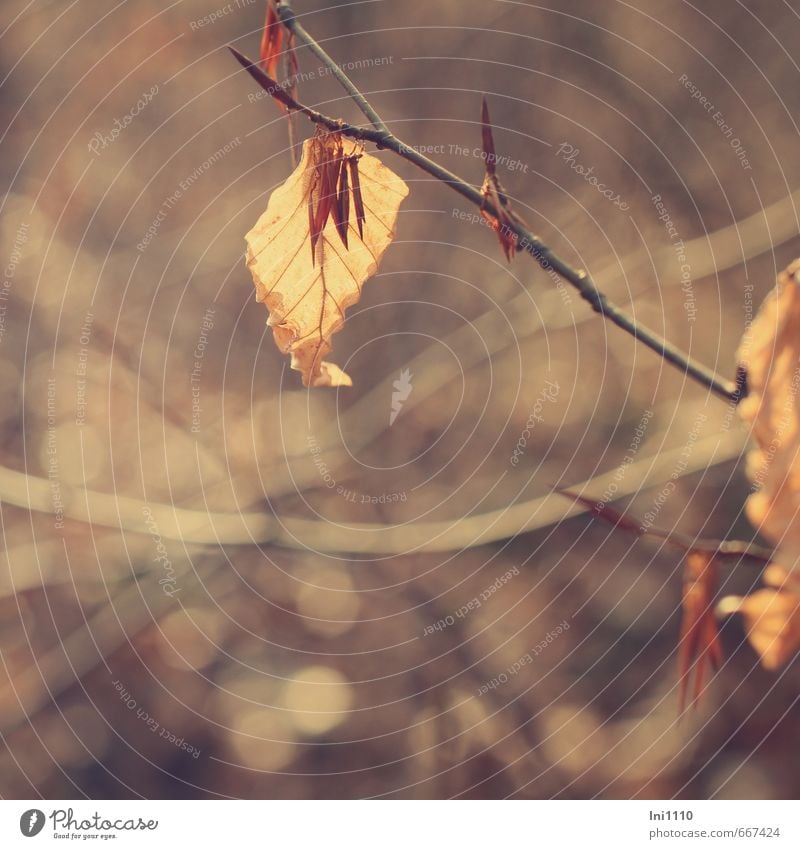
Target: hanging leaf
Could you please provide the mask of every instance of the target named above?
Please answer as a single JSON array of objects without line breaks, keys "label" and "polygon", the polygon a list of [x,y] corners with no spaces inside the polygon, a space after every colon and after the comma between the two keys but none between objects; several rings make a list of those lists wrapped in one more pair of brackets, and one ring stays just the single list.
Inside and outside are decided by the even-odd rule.
[{"label": "hanging leaf", "polygon": [[747,374],[748,395],[737,407],[742,418],[749,426],[756,445],[747,458],[747,476],[757,490],[747,500],[746,509],[748,517],[755,527],[778,547],[777,560],[792,568],[800,562],[800,259],[796,261],[778,276],[777,285],[766,298],[740,346],[737,358]]},{"label": "hanging leaf", "polygon": [[774,670],[784,665],[800,648],[800,579],[796,574],[787,572],[783,567],[773,564],[764,572],[764,582],[769,586],[744,597],[730,596],[722,599],[717,607],[717,613],[722,616],[737,613],[742,615],[748,640],[765,668]]},{"label": "hanging leaf", "polygon": [[593,514],[615,528],[638,536],[658,539],[685,553],[681,632],[678,653],[679,691],[679,709],[682,714],[686,708],[690,679],[694,676],[692,706],[696,704],[703,690],[709,665],[714,671],[720,667],[723,657],[714,608],[714,601],[718,586],[718,561],[733,557],[739,562],[743,557],[764,561],[764,551],[736,541],[703,540],[652,527],[646,529],[641,521],[630,515],[621,513],[604,502],[585,497],[567,489],[558,489],[559,493],[586,507]]},{"label": "hanging leaf", "polygon": [[363,239],[363,227],[365,219],[365,210],[360,185],[360,180],[358,168],[358,161],[351,157],[348,161],[350,176],[350,182],[352,187],[353,199],[356,215],[359,237]]},{"label": "hanging leaf", "polygon": [[283,27],[280,21],[275,0],[267,0],[266,18],[262,36],[260,51],[260,64],[266,74],[273,79],[277,79],[278,64],[283,42]]},{"label": "hanging leaf", "polygon": [[721,614],[739,613],[743,616],[748,638],[766,668],[774,669],[785,663],[800,647],[800,397],[800,260],[795,260],[778,278],[776,286],[765,299],[755,319],[743,338],[738,353],[739,370],[746,376],[748,394],[737,407],[742,418],[750,427],[755,446],[747,456],[747,475],[755,491],[747,499],[746,512],[753,525],[776,546],[775,562],[764,571],[764,582],[769,586],[744,598],[730,597],[723,599],[718,609]]},{"label": "hanging leaf", "polygon": [[[297,165],[296,142],[295,104],[298,98],[298,88],[297,84],[299,68],[296,52],[296,41],[294,33],[290,31],[284,32],[284,27],[278,14],[279,0],[267,0],[265,24],[262,33],[258,67],[251,63],[237,51],[231,49],[239,60],[271,95],[278,105],[286,110],[290,154],[293,167]],[[284,37],[286,46],[283,52],[285,70],[287,79],[283,86],[277,82]],[[261,71],[260,76],[254,71]]]},{"label": "hanging leaf", "polygon": [[679,674],[679,710],[683,713],[687,706],[687,694],[691,677],[694,673],[692,702],[694,706],[702,692],[708,667],[717,670],[722,664],[722,652],[713,606],[718,583],[718,570],[714,555],[700,551],[690,551],[686,557],[684,572],[684,585],[682,599],[682,621],[678,656]]},{"label": "hanging leaf", "polygon": [[343,327],[346,309],[359,300],[363,283],[376,272],[381,258],[394,237],[399,206],[408,193],[408,185],[375,157],[362,152],[358,145],[336,133],[320,133],[304,142],[301,162],[286,182],[272,193],[266,211],[247,235],[247,263],[255,280],[256,298],[267,306],[276,344],[282,352],[291,354],[291,366],[302,373],[304,386],[351,385],[350,377],[336,366],[322,360],[331,349],[331,336]]}]

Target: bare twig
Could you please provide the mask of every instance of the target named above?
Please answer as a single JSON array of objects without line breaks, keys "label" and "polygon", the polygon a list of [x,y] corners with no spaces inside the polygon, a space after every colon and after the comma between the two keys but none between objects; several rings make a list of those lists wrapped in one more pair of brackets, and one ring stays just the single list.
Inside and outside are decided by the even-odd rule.
[{"label": "bare twig", "polygon": [[277,8],[279,18],[290,32],[294,34],[298,41],[306,45],[323,63],[342,86],[350,97],[376,130],[389,134],[388,127],[370,104],[349,78],[314,38],[310,36],[296,17],[290,3],[286,2],[280,2]]},{"label": "bare twig", "polygon": [[[298,21],[289,3],[283,1],[278,8],[279,15],[285,26],[327,66],[372,125],[372,129],[360,127],[326,116],[295,101],[290,102],[286,90],[260,70],[257,65],[234,51],[237,58],[266,91],[290,109],[299,111],[315,123],[354,139],[370,142],[392,151],[450,187],[477,207],[501,220],[506,217],[476,188],[395,136],[348,77]],[[505,225],[517,242],[517,249],[529,253],[545,271],[552,270],[577,289],[582,298],[597,312],[628,333],[717,396],[737,404],[746,393],[746,386],[741,374],[735,382],[724,379],[708,368],[696,362],[686,353],[628,315],[601,293],[586,270],[574,268],[552,251],[519,220],[512,220]]]},{"label": "bare twig", "polygon": [[659,540],[684,553],[702,553],[721,560],[747,558],[766,564],[771,563],[772,551],[745,541],[733,540],[717,540],[702,538],[694,538],[688,535],[655,527],[647,527],[637,518],[618,511],[602,501],[595,500],[565,488],[561,488],[556,491],[584,507],[596,516],[614,527],[641,537],[648,537]]}]

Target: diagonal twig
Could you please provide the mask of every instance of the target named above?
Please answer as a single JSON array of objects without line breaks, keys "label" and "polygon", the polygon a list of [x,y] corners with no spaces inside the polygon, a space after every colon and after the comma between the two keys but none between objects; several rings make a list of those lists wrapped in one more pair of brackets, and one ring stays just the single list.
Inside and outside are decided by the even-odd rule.
[{"label": "diagonal twig", "polygon": [[746,558],[767,564],[772,560],[772,551],[745,541],[733,540],[717,540],[701,538],[694,538],[688,535],[655,527],[645,527],[640,520],[612,508],[605,503],[585,496],[566,488],[557,488],[555,491],[581,505],[591,513],[614,527],[641,537],[649,537],[660,540],[684,553],[700,553],[720,559],[734,558],[738,560]]},{"label": "diagonal twig", "polygon": [[287,29],[316,56],[330,70],[332,74],[342,86],[359,109],[365,116],[376,130],[390,134],[387,126],[372,106],[344,72],[321,46],[305,29],[295,15],[290,3],[286,2],[280,2],[277,7],[278,16]]},{"label": "diagonal twig", "polygon": [[[253,62],[231,48],[237,59],[264,89],[290,110],[301,112],[313,122],[350,138],[370,142],[392,151],[450,187],[475,206],[500,219],[503,213],[475,187],[396,137],[348,77],[298,21],[289,3],[281,2],[277,10],[284,25],[328,67],[372,125],[372,129],[357,126],[324,115],[298,102],[278,83],[269,77]],[[735,382],[724,379],[652,330],[642,325],[612,302],[597,287],[587,271],[574,268],[550,249],[520,221],[512,220],[505,225],[517,244],[517,250],[527,252],[546,271],[553,271],[577,289],[580,295],[597,312],[625,331],[697,382],[719,397],[737,404],[746,394],[746,385],[743,374],[738,374]]]}]

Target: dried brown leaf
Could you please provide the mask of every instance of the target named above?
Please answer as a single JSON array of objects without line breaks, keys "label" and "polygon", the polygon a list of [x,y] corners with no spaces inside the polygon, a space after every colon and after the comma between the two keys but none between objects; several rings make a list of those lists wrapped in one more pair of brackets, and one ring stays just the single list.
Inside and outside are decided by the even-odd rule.
[{"label": "dried brown leaf", "polygon": [[737,407],[742,418],[750,427],[755,446],[747,456],[747,474],[754,490],[747,500],[746,511],[751,523],[776,546],[775,559],[782,565],[772,564],[765,571],[764,580],[768,587],[743,598],[734,597],[724,598],[719,607],[721,613],[742,613],[748,638],[766,668],[774,669],[786,662],[800,647],[800,398],[800,260],[796,260],[778,276],[776,286],[765,299],[755,319],[743,337],[738,353],[739,371],[745,376],[748,394]]},{"label": "dried brown leaf", "polygon": [[278,16],[275,0],[268,0],[267,4],[265,25],[263,30],[260,51],[260,64],[266,74],[273,79],[277,78],[278,64],[283,41],[283,27]]},{"label": "dried brown leaf", "polygon": [[768,587],[757,591],[745,597],[725,597],[718,605],[718,613],[724,615],[739,613],[743,616],[747,637],[760,659],[763,666],[768,669],[776,669],[784,665],[800,648],[800,576],[773,563],[765,570],[764,580]]},{"label": "dried brown leaf", "polygon": [[348,168],[347,161],[342,157],[339,161],[339,171],[336,192],[336,199],[333,207],[334,223],[345,248],[348,248],[348,232],[350,201],[350,192],[348,178]]},{"label": "dried brown leaf", "polygon": [[739,363],[747,370],[748,395],[738,406],[741,417],[750,427],[756,446],[747,457],[747,474],[756,491],[747,499],[746,510],[749,519],[778,549],[777,559],[791,568],[800,563],[800,397],[800,259],[796,261],[779,275],[776,286],[764,301],[756,317],[741,343],[738,354]]},{"label": "dried brown leaf", "polygon": [[718,569],[714,556],[706,552],[691,551],[687,554],[684,569],[684,585],[682,599],[682,622],[678,656],[679,676],[679,708],[682,713],[687,706],[687,696],[691,675],[695,674],[692,701],[693,706],[702,692],[708,667],[717,670],[722,662],[722,652],[714,610],[714,599],[718,585]]},{"label": "dried brown leaf", "polygon": [[[384,252],[393,240],[399,207],[409,190],[407,184],[374,156],[363,154],[355,143],[336,134],[324,134],[305,141],[300,163],[284,184],[272,193],[267,208],[247,237],[247,262],[254,279],[257,299],[267,306],[276,344],[282,352],[291,354],[291,366],[302,373],[304,386],[350,385],[350,378],[338,367],[322,360],[331,349],[331,336],[344,325],[346,309],[358,301],[364,281],[375,273]],[[349,162],[359,156],[360,194],[364,217],[360,234],[352,220],[346,220],[350,249],[344,247],[332,213],[341,185],[342,160]],[[307,246],[318,227],[312,254]]]},{"label": "dried brown leaf", "polygon": [[485,96],[482,100],[481,122],[482,124],[482,140],[486,172],[491,176],[496,175],[496,155],[490,116]]},{"label": "dried brown leaf", "polygon": [[360,238],[363,238],[363,227],[365,219],[365,211],[360,184],[360,180],[358,166],[359,160],[357,156],[348,158],[348,165],[350,173],[350,181],[352,188],[353,198],[356,214],[357,224]]},{"label": "dried brown leaf", "polygon": [[334,133],[319,134],[312,139],[312,148],[311,159],[315,165],[308,193],[310,240],[313,265],[315,261],[317,241],[334,209],[337,195],[338,175],[343,155],[342,137]]}]

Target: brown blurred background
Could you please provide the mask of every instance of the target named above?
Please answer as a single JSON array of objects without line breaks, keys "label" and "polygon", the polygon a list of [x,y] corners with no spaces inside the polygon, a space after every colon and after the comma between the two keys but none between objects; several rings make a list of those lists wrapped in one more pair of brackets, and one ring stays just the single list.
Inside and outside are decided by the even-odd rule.
[{"label": "brown blurred background", "polygon": [[[256,57],[264,11],[262,0],[187,0],[175,3],[6,0],[2,5],[2,290],[0,294],[0,422],[3,567],[0,571],[0,794],[4,797],[693,797],[797,797],[798,664],[772,675],[760,670],[736,620],[722,628],[728,660],[697,709],[678,722],[676,661],[682,572],[676,552],[574,515],[552,489],[600,478],[586,492],[616,497],[661,527],[717,538],[753,536],[740,510],[748,490],[739,458],[746,439],[731,410],[592,312],[523,256],[507,266],[494,236],[450,190],[387,152],[378,154],[411,184],[393,246],[335,341],[331,359],[352,374],[353,389],[305,391],[275,347],[243,261],[244,237],[290,169],[285,120],[230,58],[226,43]],[[800,190],[798,13],[780,0],[710,3],[464,0],[340,3],[296,0],[304,24],[362,88],[396,134],[475,184],[481,183],[479,98],[489,96],[503,185],[532,228],[634,315],[730,378],[742,329],[784,265],[800,252],[794,196]],[[301,99],[333,116],[362,120],[317,59],[300,48]],[[724,574],[724,592],[747,590],[759,575],[743,563]],[[411,388],[391,426],[393,384],[408,367]]]}]

